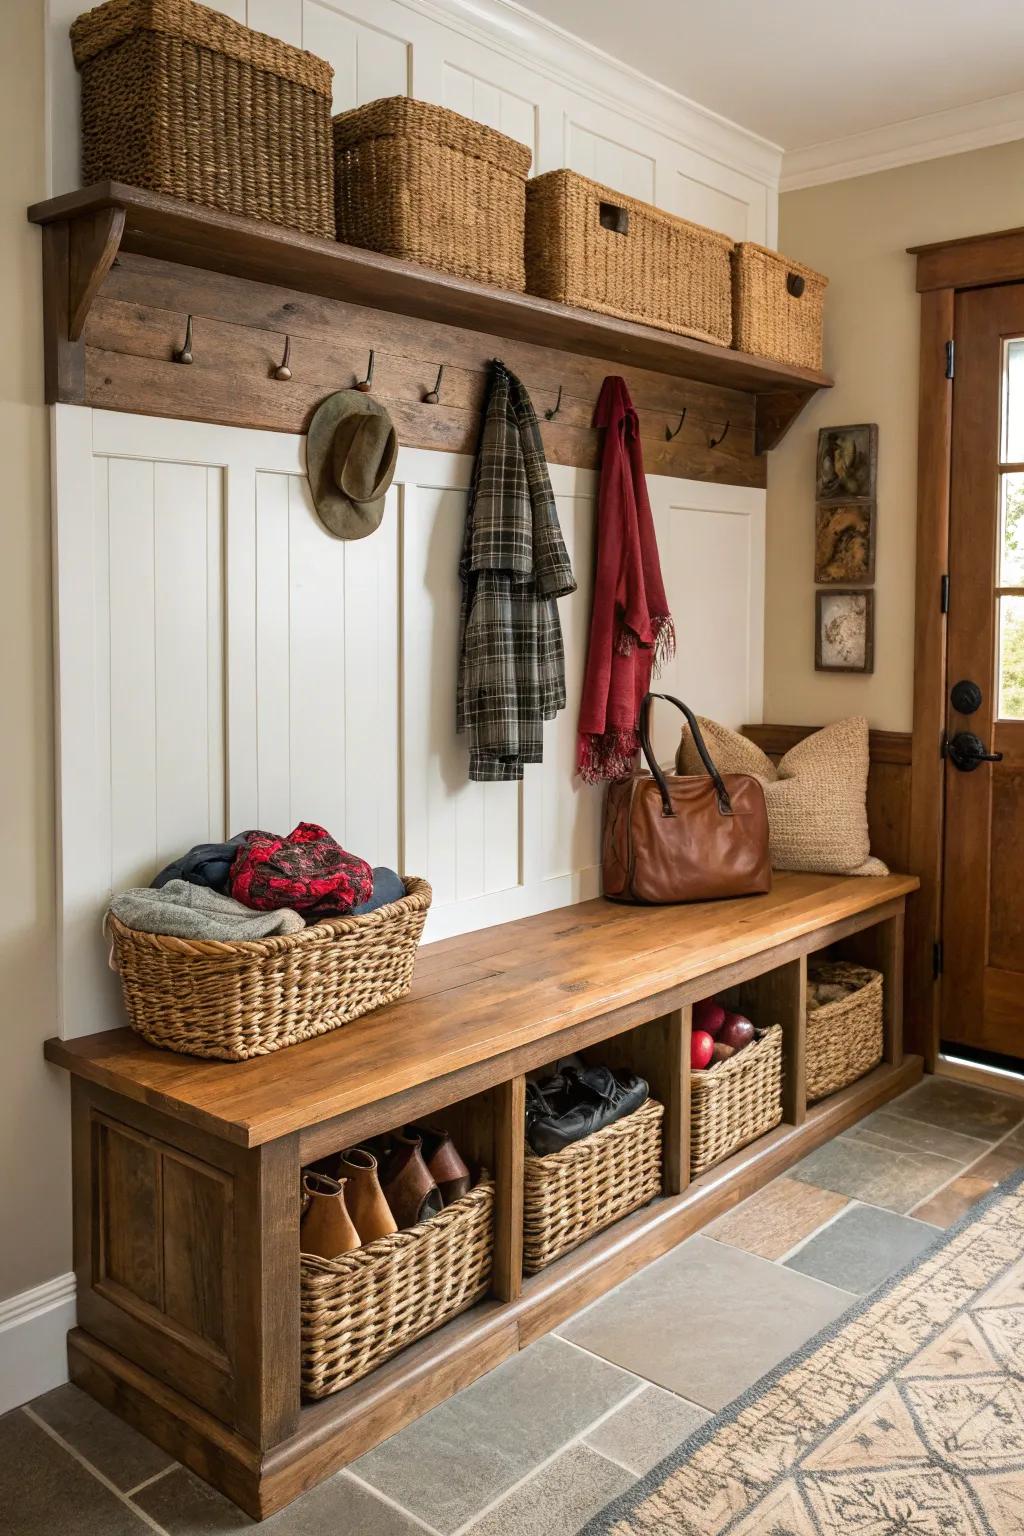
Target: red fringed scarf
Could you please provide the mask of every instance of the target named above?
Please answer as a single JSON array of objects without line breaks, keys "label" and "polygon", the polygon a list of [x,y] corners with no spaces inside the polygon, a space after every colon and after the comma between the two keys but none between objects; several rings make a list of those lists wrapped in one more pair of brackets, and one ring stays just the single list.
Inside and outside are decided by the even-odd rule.
[{"label": "red fringed scarf", "polygon": [[609,377],[604,380],[592,423],[604,429],[598,502],[595,585],[587,661],[578,728],[578,770],[588,784],[629,776],[639,745],[637,730],[640,705],[649,687],[651,675],[675,652],[675,633],[665,594],[644,471],[637,416],[622,377]]}]

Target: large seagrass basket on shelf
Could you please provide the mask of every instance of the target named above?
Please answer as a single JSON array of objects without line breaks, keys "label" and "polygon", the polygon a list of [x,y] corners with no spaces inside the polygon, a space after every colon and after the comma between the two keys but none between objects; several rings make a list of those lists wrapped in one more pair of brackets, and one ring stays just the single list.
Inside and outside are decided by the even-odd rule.
[{"label": "large seagrass basket on shelf", "polygon": [[532,150],[496,130],[442,107],[405,97],[379,99],[334,118],[337,240],[507,289],[522,291],[525,285],[523,256],[526,184]]},{"label": "large seagrass basket on shelf", "polygon": [[824,299],[827,279],[815,270],[786,258],[780,253],[751,242],[738,243],[733,254],[733,344],[738,350],[818,371],[822,365],[822,334]]},{"label": "large seagrass basket on shelf", "polygon": [[333,70],[325,60],[247,27],[192,0],[110,0],[77,18],[70,29],[74,57],[82,78],[82,170],[85,184],[113,179],[231,213],[330,238],[334,235],[333,177],[330,116]]},{"label": "large seagrass basket on shelf", "polygon": [[622,194],[564,168],[533,178],[527,185],[526,269],[528,291],[539,296],[728,346],[733,332],[730,259],[734,243],[729,237]]},{"label": "large seagrass basket on shelf", "polygon": [[224,942],[189,940],[133,930],[108,913],[107,922],[130,1025],[155,1046],[192,1055],[238,1061],[267,1053],[326,1032],[404,995],[411,985],[416,955],[432,895],[430,885],[422,879],[405,877],[406,896],[365,915],[323,921],[296,933],[252,941]]}]

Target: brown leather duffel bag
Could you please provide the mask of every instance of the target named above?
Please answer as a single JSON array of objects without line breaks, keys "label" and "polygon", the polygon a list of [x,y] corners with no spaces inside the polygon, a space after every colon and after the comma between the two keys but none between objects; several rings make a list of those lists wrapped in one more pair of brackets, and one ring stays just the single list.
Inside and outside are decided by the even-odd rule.
[{"label": "brown leather duffel bag", "polygon": [[[767,811],[762,786],[755,777],[740,774],[720,775],[708,752],[693,712],[674,696],[647,693],[641,707],[639,733],[643,754],[650,771],[610,784],[605,804],[603,835],[603,890],[610,899],[646,904],[668,904],[765,893],[771,888]],[[695,775],[665,774],[657,762],[650,744],[649,725],[653,698],[661,698],[677,706],[685,716],[707,774]]]}]

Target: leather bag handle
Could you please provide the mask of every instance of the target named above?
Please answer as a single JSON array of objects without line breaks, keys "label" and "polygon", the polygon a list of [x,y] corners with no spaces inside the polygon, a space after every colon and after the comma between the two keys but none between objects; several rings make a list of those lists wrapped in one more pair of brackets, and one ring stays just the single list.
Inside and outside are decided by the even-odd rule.
[{"label": "leather bag handle", "polygon": [[685,716],[700,758],[716,789],[719,807],[722,814],[732,814],[731,801],[725,784],[707,748],[697,720],[691,709],[679,699],[671,695],[647,692],[641,706],[639,726],[639,735],[644,758],[660,791],[664,816],[672,816],[676,814],[672,804],[667,781],[652,749],[649,732],[650,717],[654,699],[659,698],[676,706]]}]

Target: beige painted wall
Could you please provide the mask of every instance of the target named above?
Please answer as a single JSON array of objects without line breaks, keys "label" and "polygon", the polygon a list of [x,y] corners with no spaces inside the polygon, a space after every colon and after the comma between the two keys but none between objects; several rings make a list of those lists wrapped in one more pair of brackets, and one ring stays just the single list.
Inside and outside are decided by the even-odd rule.
[{"label": "beige painted wall", "polygon": [[[903,254],[909,245],[1024,225],[1024,140],[1005,145],[783,195],[780,206],[780,248],[828,275],[824,364],[837,380],[835,389],[817,398],[771,457],[769,470],[765,674],[765,720],[784,723],[823,723],[850,713],[864,713],[877,728],[906,731],[912,722],[917,393],[919,302],[914,286],[914,259]],[[813,495],[816,437],[820,426],[866,421],[879,424],[878,522],[875,670],[868,678],[814,672]]]},{"label": "beige painted wall", "polygon": [[25,208],[46,191],[44,112],[44,0],[3,0],[0,39],[0,290],[0,462],[3,472],[3,597],[0,614],[0,1040],[3,1105],[0,1122],[0,1300],[67,1271],[71,1267],[67,1087],[60,1072],[42,1062],[41,1041],[55,1030],[55,925],[50,570],[47,416],[43,398],[39,231],[26,223]]}]

